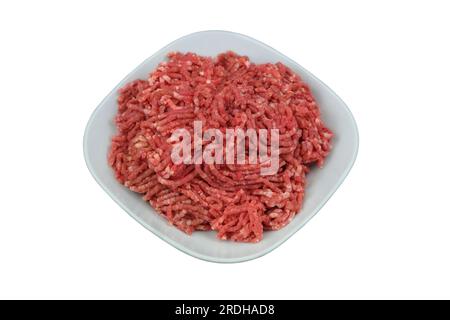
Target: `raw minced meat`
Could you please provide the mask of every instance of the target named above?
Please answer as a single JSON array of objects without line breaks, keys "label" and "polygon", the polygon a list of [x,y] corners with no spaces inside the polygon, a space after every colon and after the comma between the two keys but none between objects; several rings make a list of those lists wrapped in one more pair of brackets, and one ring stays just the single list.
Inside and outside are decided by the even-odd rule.
[{"label": "raw minced meat", "polygon": [[[189,234],[197,230],[216,230],[218,238],[247,242],[257,242],[262,239],[264,230],[277,230],[287,225],[300,210],[305,192],[306,174],[312,164],[322,165],[331,148],[332,132],[322,123],[318,106],[308,86],[286,66],[280,63],[253,64],[245,57],[228,51],[214,58],[200,56],[193,53],[170,53],[167,62],[163,62],[150,74],[148,79],[132,81],[120,90],[118,100],[118,112],[115,122],[119,133],[113,137],[108,160],[120,182],[133,191],[142,194],[144,199],[173,225]],[[210,128],[279,129],[279,168],[276,174],[264,176],[259,174],[260,164],[174,164],[171,158],[171,135],[176,129],[185,128],[192,131],[194,120],[202,120],[203,130]]]}]

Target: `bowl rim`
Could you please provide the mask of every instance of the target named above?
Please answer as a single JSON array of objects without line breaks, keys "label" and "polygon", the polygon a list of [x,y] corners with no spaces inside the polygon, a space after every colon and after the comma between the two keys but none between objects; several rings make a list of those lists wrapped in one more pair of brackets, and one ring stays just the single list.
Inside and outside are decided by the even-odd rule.
[{"label": "bowl rim", "polygon": [[[159,238],[172,246],[178,250],[195,258],[209,262],[222,263],[238,263],[253,260],[263,256],[271,252],[280,246],[289,239],[308,223],[323,207],[339,188],[350,172],[356,160],[359,150],[359,131],[354,117],[350,109],[344,101],[327,85],[317,77],[302,66],[284,54],[264,43],[249,36],[235,32],[223,30],[205,30],[188,34],[178,38],[160,49],[147,58],[131,71],[104,97],[91,114],[85,128],[83,136],[83,153],[86,165],[93,178],[108,195],[130,216],[140,224]],[[294,65],[299,66],[306,73],[313,78],[328,90],[335,98],[341,102],[350,117],[352,125],[352,130],[355,137],[355,150],[350,160],[347,164],[338,181],[335,185],[312,211],[309,217],[302,223],[283,238],[265,249],[255,253],[241,257],[235,258],[228,258],[214,257],[196,252],[186,247],[179,246],[179,242],[166,237],[163,233],[141,220],[109,191],[107,187],[98,176],[92,165],[88,156],[88,137],[88,133],[93,121],[103,105],[124,83],[134,72],[138,70],[149,61],[176,42],[196,35],[209,33],[221,33],[241,37],[247,40],[255,43],[283,57],[283,59]]]}]

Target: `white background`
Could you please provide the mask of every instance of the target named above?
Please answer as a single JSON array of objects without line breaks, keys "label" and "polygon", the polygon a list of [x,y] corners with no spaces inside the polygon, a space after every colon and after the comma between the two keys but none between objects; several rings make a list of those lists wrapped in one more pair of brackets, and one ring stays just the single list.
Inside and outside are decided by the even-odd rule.
[{"label": "white background", "polygon": [[[129,1],[9,1],[0,3],[0,137],[1,141],[0,166],[0,298],[268,298],[450,298],[449,114],[450,58],[450,9],[447,1],[251,1]],[[136,65],[172,40],[189,33],[207,29],[223,29],[243,33],[267,43],[297,61],[334,89],[352,109],[360,130],[360,152],[354,167],[347,179],[318,215],[281,247],[258,260],[230,265],[208,263],[183,254],[144,229],[119,208],[96,183],[85,166],[82,149],[83,131],[90,114],[106,94]]]}]

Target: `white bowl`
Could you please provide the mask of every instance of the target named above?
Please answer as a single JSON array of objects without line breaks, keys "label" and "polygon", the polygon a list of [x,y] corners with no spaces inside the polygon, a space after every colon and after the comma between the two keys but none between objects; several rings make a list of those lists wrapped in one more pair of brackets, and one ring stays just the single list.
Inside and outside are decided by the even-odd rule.
[{"label": "white bowl", "polygon": [[[128,75],[109,93],[92,114],[86,127],[84,137],[84,154],[87,166],[95,179],[100,185],[130,216],[159,237],[180,250],[190,255],[204,260],[216,262],[241,262],[259,257],[273,250],[294,234],[310,219],[314,216],[333,194],[348,174],[357,156],[358,144],[358,131],[354,118],[346,105],[331,89],[309,72],[289,58],[265,44],[244,35],[223,31],[202,31],[185,36],[171,43],[147,59]],[[116,180],[112,169],[108,166],[107,155],[111,138],[115,132],[114,117],[117,111],[117,90],[128,82],[139,78],[146,79],[148,75],[161,61],[165,60],[167,53],[174,51],[186,52],[190,51],[202,55],[213,56],[228,50],[247,56],[255,63],[281,62],[289,67],[301,77],[311,88],[320,106],[324,122],[334,133],[333,148],[322,169],[315,168],[307,175],[307,185],[303,207],[290,224],[278,231],[265,232],[263,240],[256,244],[240,243],[218,240],[215,232],[196,232],[190,237],[172,226],[136,193],[130,191]]]}]

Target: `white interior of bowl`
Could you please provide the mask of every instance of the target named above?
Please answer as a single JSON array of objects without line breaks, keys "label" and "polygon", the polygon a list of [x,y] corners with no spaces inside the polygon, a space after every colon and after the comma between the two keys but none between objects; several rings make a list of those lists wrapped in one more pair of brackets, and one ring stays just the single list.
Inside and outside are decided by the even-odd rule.
[{"label": "white interior of bowl", "polygon": [[[358,147],[358,132],[353,116],[343,101],[327,86],[305,69],[287,57],[268,46],[258,41],[244,35],[223,31],[205,31],[188,35],[173,42],[146,60],[117,85],[100,104],[93,113],[87,125],[84,138],[84,150],[87,166],[96,180],[117,203],[135,219],[158,236],[182,251],[198,258],[216,262],[239,262],[259,257],[271,251],[290,237],[315,215],[336,190],[348,174],[356,158]],[[258,244],[249,244],[218,240],[215,236],[215,232],[196,232],[190,237],[167,223],[165,219],[159,215],[137,194],[132,192],[116,181],[112,170],[107,163],[107,155],[111,138],[115,132],[114,117],[117,111],[117,89],[128,82],[139,78],[146,79],[149,73],[162,61],[166,59],[167,53],[174,51],[186,52],[190,51],[202,55],[213,56],[228,50],[247,56],[255,63],[282,62],[303,78],[310,86],[320,106],[323,119],[328,127],[335,133],[333,148],[322,169],[315,168],[308,174],[305,198],[302,210],[289,225],[278,231],[264,233],[264,239]]]}]

